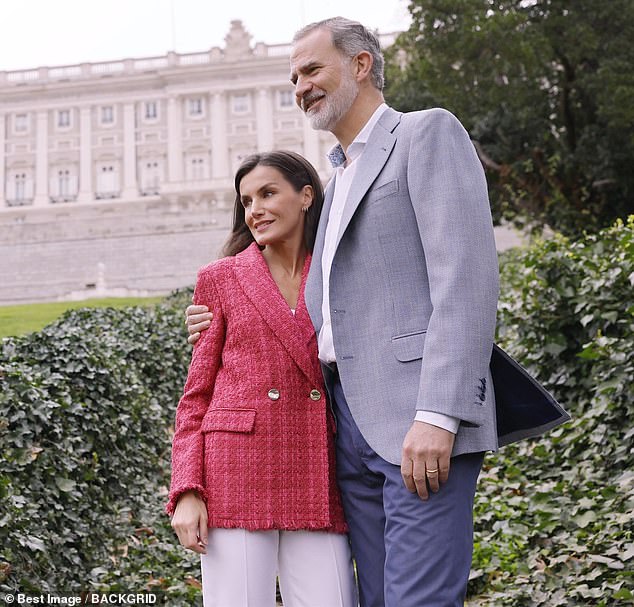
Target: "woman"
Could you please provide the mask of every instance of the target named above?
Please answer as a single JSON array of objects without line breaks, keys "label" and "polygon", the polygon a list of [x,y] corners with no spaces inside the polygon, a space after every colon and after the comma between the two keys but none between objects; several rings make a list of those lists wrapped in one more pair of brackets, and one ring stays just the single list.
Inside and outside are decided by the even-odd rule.
[{"label": "woman", "polygon": [[275,605],[275,580],[278,573],[285,607],[352,607],[356,602],[347,531],[335,478],[334,459],[334,422],[328,402],[318,361],[315,334],[302,296],[323,198],[322,186],[313,167],[297,153],[273,152],[248,157],[238,170],[235,179],[236,194],[233,231],[225,247],[225,257],[199,270],[193,301],[206,305],[214,312],[214,322],[195,345],[185,388],[177,409],[172,458],[172,479],[167,509],[182,546],[200,553],[205,607],[264,606]]}]

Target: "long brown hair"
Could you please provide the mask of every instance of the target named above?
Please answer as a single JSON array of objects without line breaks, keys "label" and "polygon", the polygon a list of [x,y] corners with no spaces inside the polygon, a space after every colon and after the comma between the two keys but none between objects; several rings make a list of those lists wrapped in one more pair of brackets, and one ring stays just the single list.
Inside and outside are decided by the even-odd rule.
[{"label": "long brown hair", "polygon": [[247,248],[254,240],[245,220],[245,210],[241,200],[240,189],[240,184],[244,176],[260,165],[275,168],[293,188],[298,193],[307,185],[312,187],[314,194],[313,202],[305,214],[304,227],[304,244],[307,251],[312,252],[323,201],[323,188],[319,177],[315,169],[303,156],[291,151],[274,151],[254,154],[246,158],[237,170],[234,181],[235,193],[234,217],[232,231],[225,244],[222,251],[223,256],[233,256]]}]

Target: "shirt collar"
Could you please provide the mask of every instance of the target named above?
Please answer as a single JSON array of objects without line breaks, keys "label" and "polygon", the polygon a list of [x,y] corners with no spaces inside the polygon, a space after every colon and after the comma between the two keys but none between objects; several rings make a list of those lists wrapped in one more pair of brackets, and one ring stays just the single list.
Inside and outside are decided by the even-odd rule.
[{"label": "shirt collar", "polygon": [[360,155],[369,138],[372,131],[379,120],[383,113],[388,107],[386,103],[381,103],[355,138],[348,148],[348,152],[347,157],[344,152],[342,146],[338,143],[330,150],[327,156],[333,167],[336,168],[345,164],[346,160],[353,161]]}]

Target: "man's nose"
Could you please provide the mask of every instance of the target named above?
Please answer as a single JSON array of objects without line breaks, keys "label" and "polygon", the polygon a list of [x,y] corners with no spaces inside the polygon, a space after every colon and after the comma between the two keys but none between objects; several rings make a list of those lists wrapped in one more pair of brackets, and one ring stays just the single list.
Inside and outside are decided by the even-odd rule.
[{"label": "man's nose", "polygon": [[296,100],[297,104],[301,107],[301,103],[303,98],[305,94],[311,90],[312,86],[309,80],[299,78],[295,86],[295,90]]}]

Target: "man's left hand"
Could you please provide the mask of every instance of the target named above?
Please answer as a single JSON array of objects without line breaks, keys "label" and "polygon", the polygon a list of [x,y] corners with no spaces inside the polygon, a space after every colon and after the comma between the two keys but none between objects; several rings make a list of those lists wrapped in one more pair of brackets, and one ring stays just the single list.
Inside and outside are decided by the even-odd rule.
[{"label": "man's left hand", "polygon": [[416,492],[422,500],[428,500],[430,490],[435,493],[439,490],[441,484],[445,483],[448,479],[450,464],[450,458],[455,438],[453,433],[433,425],[415,420],[403,441],[401,471],[404,482],[408,490],[412,493]]}]

